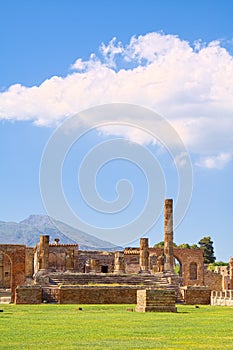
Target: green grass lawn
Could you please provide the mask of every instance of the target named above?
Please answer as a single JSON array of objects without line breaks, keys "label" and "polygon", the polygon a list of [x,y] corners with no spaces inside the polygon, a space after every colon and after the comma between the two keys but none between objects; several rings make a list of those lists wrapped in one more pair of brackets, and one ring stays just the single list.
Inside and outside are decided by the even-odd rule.
[{"label": "green grass lawn", "polygon": [[[233,349],[233,307],[219,307],[201,306],[197,309],[193,306],[178,306],[178,313],[141,313],[126,311],[127,307],[132,309],[132,305],[54,305],[50,304],[36,305],[25,305],[3,304],[0,308],[4,312],[0,312],[0,349],[69,349],[125,349],[183,349]],[[82,306],[82,311],[77,309]]]}]

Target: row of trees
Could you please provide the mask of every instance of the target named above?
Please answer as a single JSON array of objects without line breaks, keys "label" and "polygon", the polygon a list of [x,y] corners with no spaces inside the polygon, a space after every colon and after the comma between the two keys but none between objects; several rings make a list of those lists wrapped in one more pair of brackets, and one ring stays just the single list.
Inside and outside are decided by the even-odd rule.
[{"label": "row of trees", "polygon": [[[204,263],[208,264],[213,263],[215,263],[216,257],[214,256],[214,252],[213,241],[212,241],[210,236],[205,236],[207,237],[203,237],[198,243],[198,246],[197,244],[189,245],[188,243],[184,243],[179,245],[177,245],[174,243],[173,242],[174,247],[190,249],[198,249],[198,248],[203,250],[204,258]],[[162,241],[154,245],[155,249],[157,247],[164,247],[164,241]]]}]

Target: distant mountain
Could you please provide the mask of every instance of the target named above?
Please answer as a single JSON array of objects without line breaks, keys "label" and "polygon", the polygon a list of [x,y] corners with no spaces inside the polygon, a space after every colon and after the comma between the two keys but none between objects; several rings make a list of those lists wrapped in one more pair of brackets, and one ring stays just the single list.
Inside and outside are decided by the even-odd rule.
[{"label": "distant mountain", "polygon": [[50,242],[53,242],[55,238],[59,238],[60,243],[67,244],[78,243],[81,250],[112,250],[123,249],[118,247],[109,242],[97,238],[93,236],[78,230],[64,223],[44,215],[30,215],[28,218],[18,223],[12,222],[6,222],[0,221],[0,244],[24,244],[27,246],[35,246],[39,241],[41,235],[50,235]]}]

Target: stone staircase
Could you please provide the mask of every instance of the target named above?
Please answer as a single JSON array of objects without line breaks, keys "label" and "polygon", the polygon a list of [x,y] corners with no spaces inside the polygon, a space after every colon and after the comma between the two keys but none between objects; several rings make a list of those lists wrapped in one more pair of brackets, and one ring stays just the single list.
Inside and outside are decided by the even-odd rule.
[{"label": "stone staircase", "polygon": [[57,303],[57,295],[56,297],[57,286],[46,286],[48,287],[43,287],[42,290],[42,302],[51,303]]},{"label": "stone staircase", "polygon": [[140,285],[151,286],[159,288],[160,287],[164,287],[168,285],[168,279],[161,274],[151,275],[131,275],[127,274],[123,275],[107,274],[94,274],[88,273],[90,274],[72,273],[69,274],[65,273],[50,273],[49,278],[50,284],[57,285],[97,285],[101,284],[130,285]]},{"label": "stone staircase", "polygon": [[120,275],[108,273],[82,273],[52,272],[43,276],[45,283],[43,283],[43,278],[39,280],[43,290],[43,301],[49,303],[57,303],[57,297],[56,293],[59,286],[71,286],[69,285],[78,286],[102,286],[106,285],[113,286],[131,286],[133,287],[138,286],[141,290],[145,285],[145,288],[154,289],[158,289],[175,290],[177,302],[182,303],[183,302],[182,297],[179,286],[179,277],[172,275],[160,273],[154,275],[150,274],[122,274]]}]

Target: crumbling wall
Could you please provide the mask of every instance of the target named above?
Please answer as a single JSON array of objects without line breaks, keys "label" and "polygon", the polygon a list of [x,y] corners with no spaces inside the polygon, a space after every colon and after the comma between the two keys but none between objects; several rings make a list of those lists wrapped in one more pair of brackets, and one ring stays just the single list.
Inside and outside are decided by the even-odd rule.
[{"label": "crumbling wall", "polygon": [[132,273],[138,273],[140,269],[140,250],[137,248],[126,248],[124,251],[124,252],[125,272],[129,274]]},{"label": "crumbling wall", "polygon": [[114,252],[94,251],[80,251],[79,250],[77,271],[82,273],[86,272],[90,272],[90,260],[92,259],[98,261],[99,269],[100,270],[95,272],[106,272],[110,273],[114,272]]},{"label": "crumbling wall", "polygon": [[204,274],[204,282],[205,286],[207,286],[210,290],[221,291],[223,286],[223,277],[221,274],[205,269]]},{"label": "crumbling wall", "polygon": [[203,286],[184,286],[186,287],[181,287],[181,293],[183,297],[184,303],[188,305],[202,304],[203,305],[209,305],[210,303],[211,290],[207,287]]},{"label": "crumbling wall", "polygon": [[7,245],[0,245],[0,251],[2,254],[7,256],[8,261],[10,261],[10,269],[11,267],[10,274],[10,278],[11,282],[10,285],[12,293],[12,301],[14,301],[15,291],[16,287],[19,285],[23,285],[25,281],[25,266],[26,246],[24,245],[9,245],[5,244]]},{"label": "crumbling wall", "polygon": [[52,243],[54,244],[49,244],[49,257],[48,268],[52,271],[64,271],[68,270],[70,271],[75,270],[75,272],[78,268],[78,245],[76,244],[66,244]]},{"label": "crumbling wall", "polygon": [[[204,264],[203,251],[200,249],[194,249],[182,248],[174,247],[173,250],[174,254],[174,258],[176,258],[180,264],[181,270],[180,276],[182,277],[183,285],[197,285],[204,286]],[[149,252],[153,257],[156,256],[158,257],[163,255],[163,248],[158,247],[156,248],[149,248]],[[194,273],[194,267],[196,267],[196,273]]]}]

